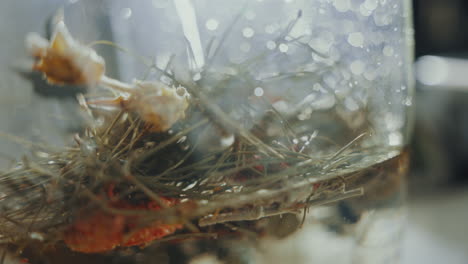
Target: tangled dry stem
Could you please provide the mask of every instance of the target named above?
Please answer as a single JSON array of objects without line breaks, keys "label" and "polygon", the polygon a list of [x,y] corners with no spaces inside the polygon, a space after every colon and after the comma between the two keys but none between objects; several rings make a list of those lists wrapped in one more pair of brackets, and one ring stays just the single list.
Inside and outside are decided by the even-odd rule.
[{"label": "tangled dry stem", "polygon": [[[270,105],[264,113],[272,113],[273,118],[255,121],[251,128],[247,128],[227,114],[197,83],[179,80],[166,70],[160,70],[176,84],[185,87],[190,95],[190,104],[185,112],[186,116],[167,129],[157,130],[134,109],[122,107],[112,110],[105,109],[83,97],[79,100],[91,119],[86,129],[77,137],[75,146],[58,151],[54,151],[43,148],[46,157],[21,162],[12,170],[0,175],[1,197],[0,237],[3,242],[19,243],[36,239],[52,244],[63,239],[63,232],[84,211],[102,210],[113,215],[138,216],[137,228],[145,227],[156,221],[166,224],[183,224],[184,229],[174,236],[199,236],[202,227],[224,223],[253,220],[288,213],[300,213],[309,207],[329,203],[363,194],[363,187],[347,188],[348,182],[358,179],[360,175],[347,168],[348,162],[354,158],[366,155],[366,148],[350,151],[367,133],[359,134],[342,148],[335,148],[334,152],[318,152],[314,155],[304,153],[305,143],[294,143],[291,138],[298,135],[293,129],[299,120],[283,116]],[[216,149],[207,149],[201,138],[209,130],[220,138],[227,135],[234,137],[232,144]],[[159,204],[160,210],[140,210],[108,206],[112,198],[136,205],[151,201]],[[261,132],[267,130],[271,122],[280,125],[283,132],[280,136],[271,137]],[[177,206],[167,206],[164,202],[165,198],[178,199]],[[297,73],[278,74],[277,78],[295,77]],[[221,91],[231,89],[221,81],[217,88]],[[116,192],[113,197],[106,195],[111,184]],[[106,86],[120,85],[104,77]],[[250,79],[239,74],[227,78]],[[315,140],[334,141],[325,137]],[[294,20],[284,34],[295,24]],[[128,86],[118,92],[125,93]]]}]

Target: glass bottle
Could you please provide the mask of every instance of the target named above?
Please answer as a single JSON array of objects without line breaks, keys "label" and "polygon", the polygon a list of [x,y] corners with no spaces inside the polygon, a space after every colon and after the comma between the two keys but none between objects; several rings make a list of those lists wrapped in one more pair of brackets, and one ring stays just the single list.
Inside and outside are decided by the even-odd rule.
[{"label": "glass bottle", "polygon": [[408,159],[405,147],[410,133],[409,110],[412,104],[412,37],[410,0],[278,0],[222,1],[206,0],[100,1],[80,0],[67,2],[63,8],[40,13],[37,23],[48,24],[50,36],[11,33],[25,39],[33,60],[33,67],[44,79],[30,81],[36,88],[40,81],[47,88],[45,94],[64,93],[66,98],[55,96],[43,103],[57,106],[35,110],[41,116],[60,115],[61,119],[34,131],[47,144],[58,139],[45,137],[54,130],[67,147],[55,149],[34,146],[31,157],[16,164],[0,186],[4,214],[21,225],[29,225],[28,232],[20,232],[17,225],[0,219],[3,239],[23,249],[22,254],[33,263],[42,259],[120,263],[296,263],[398,263],[404,217],[405,175]]}]

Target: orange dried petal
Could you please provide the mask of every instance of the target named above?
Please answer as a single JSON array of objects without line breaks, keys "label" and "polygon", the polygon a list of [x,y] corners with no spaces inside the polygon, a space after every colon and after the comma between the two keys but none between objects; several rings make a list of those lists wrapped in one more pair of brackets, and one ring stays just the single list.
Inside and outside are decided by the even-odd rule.
[{"label": "orange dried petal", "polygon": [[142,228],[134,233],[121,245],[126,247],[133,246],[139,246],[147,244],[153,241],[174,233],[176,230],[180,229],[184,226],[180,224],[171,224],[173,225],[162,224],[155,222],[150,227]]},{"label": "orange dried petal", "polygon": [[[64,232],[64,241],[71,250],[86,253],[96,253],[109,251],[119,246],[129,247],[138,245],[141,246],[160,238],[164,237],[173,233],[184,226],[180,224],[161,224],[158,220],[148,226],[139,228],[139,217],[135,215],[133,216],[118,215],[105,212],[100,209],[98,209],[91,214],[87,211],[83,211],[82,215]],[[158,202],[152,201],[137,205],[133,205],[123,201],[113,201],[109,206],[119,209],[126,209],[155,211],[160,210],[161,206]],[[160,197],[165,206],[171,207],[178,203],[178,199]],[[108,195],[114,196],[112,185],[108,191]]]},{"label": "orange dried petal", "polygon": [[109,251],[120,245],[123,238],[123,232],[126,220],[124,216],[118,215],[112,215],[101,211],[97,211],[90,216],[82,217],[76,220],[64,233],[64,241],[71,250],[86,253],[93,253]]},{"label": "orange dried petal", "polygon": [[42,72],[50,83],[61,85],[63,84],[80,85],[92,85],[97,83],[103,77],[105,70],[105,64],[104,59],[97,54],[94,50],[86,46],[80,44],[73,39],[63,21],[57,24],[52,38],[50,43],[34,34],[30,34],[27,39],[27,43],[31,52],[37,59],[33,69]]}]

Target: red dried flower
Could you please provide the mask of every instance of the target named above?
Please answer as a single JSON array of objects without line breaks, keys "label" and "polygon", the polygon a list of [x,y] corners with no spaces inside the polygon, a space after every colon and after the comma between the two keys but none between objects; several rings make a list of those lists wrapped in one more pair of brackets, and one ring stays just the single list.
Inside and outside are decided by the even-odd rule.
[{"label": "red dried flower", "polygon": [[[69,248],[75,251],[86,253],[96,253],[109,251],[117,247],[142,246],[150,242],[174,233],[177,229],[181,229],[184,226],[180,224],[164,224],[159,221],[155,221],[149,225],[144,226],[140,226],[141,216],[135,215],[131,216],[111,213],[100,209],[90,212],[84,210],[64,233],[64,241]],[[120,201],[111,202],[109,206],[116,209],[124,209],[154,211],[160,210],[161,206],[157,203],[153,201],[147,202],[140,205],[133,205],[127,202]],[[178,201],[175,199],[160,197],[167,207],[174,206]]]}]

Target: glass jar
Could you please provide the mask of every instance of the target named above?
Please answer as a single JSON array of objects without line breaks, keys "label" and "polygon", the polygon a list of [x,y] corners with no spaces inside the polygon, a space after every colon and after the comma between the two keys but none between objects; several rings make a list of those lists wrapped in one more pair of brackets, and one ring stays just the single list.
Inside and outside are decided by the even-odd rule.
[{"label": "glass jar", "polygon": [[[40,139],[59,134],[64,147],[51,148],[34,143],[33,154],[4,175],[0,190],[4,219],[0,220],[1,238],[13,247],[26,248],[21,254],[32,261],[84,261],[115,263],[246,263],[398,263],[402,230],[405,217],[404,204],[407,157],[405,148],[410,130],[409,108],[412,104],[412,42],[410,0],[264,0],[236,1],[193,0],[111,1],[74,0],[67,3],[62,10],[42,12],[37,22],[49,25],[49,37],[39,34],[11,33],[26,39],[35,74],[31,81],[35,92],[47,97],[44,103],[56,106],[34,110],[51,124],[34,129]],[[58,141],[54,136],[42,143]],[[24,81],[14,89],[24,89]],[[28,226],[26,233],[18,226]],[[59,115],[55,123],[49,118]],[[35,26],[29,31],[42,31]]]}]

